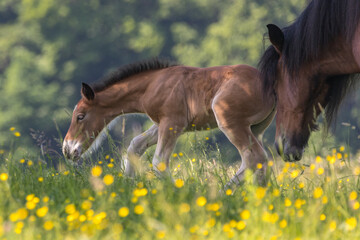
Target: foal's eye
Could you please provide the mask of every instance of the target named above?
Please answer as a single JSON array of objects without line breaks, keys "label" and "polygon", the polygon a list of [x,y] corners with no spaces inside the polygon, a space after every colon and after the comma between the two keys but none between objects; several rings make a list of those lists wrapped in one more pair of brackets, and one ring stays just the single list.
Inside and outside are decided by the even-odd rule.
[{"label": "foal's eye", "polygon": [[81,114],[77,116],[77,121],[80,121],[84,119],[85,115],[83,114]]}]

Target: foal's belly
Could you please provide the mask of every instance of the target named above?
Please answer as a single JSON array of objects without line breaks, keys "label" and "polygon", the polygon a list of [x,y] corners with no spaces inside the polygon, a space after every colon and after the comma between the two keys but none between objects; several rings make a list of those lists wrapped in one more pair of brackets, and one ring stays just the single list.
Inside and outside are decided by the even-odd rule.
[{"label": "foal's belly", "polygon": [[201,113],[196,115],[190,120],[187,129],[186,127],[186,131],[201,130],[211,129],[219,127],[217,125],[216,119],[212,110],[209,110],[209,111]]}]

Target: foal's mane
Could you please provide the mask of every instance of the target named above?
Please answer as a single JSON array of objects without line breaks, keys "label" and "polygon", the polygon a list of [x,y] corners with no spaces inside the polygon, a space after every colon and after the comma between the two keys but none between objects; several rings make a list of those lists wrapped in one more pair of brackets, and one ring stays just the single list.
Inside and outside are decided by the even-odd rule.
[{"label": "foal's mane", "polygon": [[[311,0],[309,4],[297,19],[290,25],[282,29],[284,34],[285,39],[282,54],[284,66],[295,81],[302,64],[314,62],[324,51],[328,50],[329,46],[335,41],[343,40],[346,45],[351,43],[360,20],[360,0]],[[328,123],[331,123],[336,113],[341,102],[354,82],[353,76],[347,75],[331,76],[327,81],[330,86],[328,97],[328,104],[326,108],[326,116]],[[270,46],[266,50],[259,63],[259,67],[263,81],[263,89],[265,94],[273,93],[277,78],[277,68],[279,56],[274,47]]]},{"label": "foal's mane", "polygon": [[103,78],[99,81],[92,83],[91,86],[96,93],[102,91],[116,83],[121,81],[131,76],[144,72],[152,70],[157,70],[166,68],[179,65],[175,63],[168,60],[157,58],[154,58],[133,63],[126,65],[120,67]]}]

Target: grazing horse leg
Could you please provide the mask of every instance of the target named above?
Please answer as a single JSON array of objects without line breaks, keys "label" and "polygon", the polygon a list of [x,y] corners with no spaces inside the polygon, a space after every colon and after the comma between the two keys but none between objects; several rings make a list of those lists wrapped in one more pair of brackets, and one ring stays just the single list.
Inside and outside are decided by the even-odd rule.
[{"label": "grazing horse leg", "polygon": [[169,167],[169,159],[172,152],[175,146],[177,139],[182,133],[184,129],[185,124],[181,123],[175,123],[173,119],[166,119],[161,121],[159,125],[159,129],[157,145],[155,153],[152,162],[155,173],[158,177],[163,177],[172,179],[171,174]]},{"label": "grazing horse leg", "polygon": [[133,177],[135,174],[135,170],[136,166],[140,163],[139,158],[143,155],[147,148],[156,144],[157,143],[158,135],[158,126],[154,124],[148,130],[141,134],[135,137],[131,142],[127,150],[127,155],[125,161],[125,175]]}]

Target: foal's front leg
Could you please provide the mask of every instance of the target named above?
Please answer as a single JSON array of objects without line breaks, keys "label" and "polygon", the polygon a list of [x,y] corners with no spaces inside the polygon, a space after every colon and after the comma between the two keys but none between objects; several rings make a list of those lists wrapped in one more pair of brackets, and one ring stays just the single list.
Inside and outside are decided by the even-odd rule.
[{"label": "foal's front leg", "polygon": [[156,144],[157,143],[158,135],[158,126],[154,124],[148,130],[141,134],[135,137],[131,142],[127,150],[127,155],[125,161],[125,174],[128,176],[134,176],[135,172],[136,166],[140,164],[139,158],[143,155],[147,148]]},{"label": "foal's front leg", "polygon": [[175,123],[172,121],[168,120],[166,121],[162,121],[159,126],[158,138],[157,145],[154,157],[152,162],[155,173],[158,177],[163,177],[172,179],[171,174],[169,167],[169,159],[172,152],[175,146],[177,139],[182,133],[184,128],[184,124]]}]

